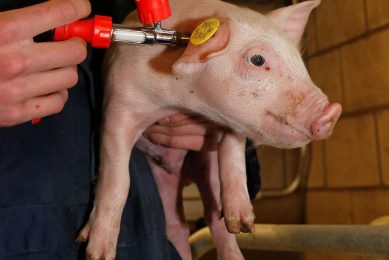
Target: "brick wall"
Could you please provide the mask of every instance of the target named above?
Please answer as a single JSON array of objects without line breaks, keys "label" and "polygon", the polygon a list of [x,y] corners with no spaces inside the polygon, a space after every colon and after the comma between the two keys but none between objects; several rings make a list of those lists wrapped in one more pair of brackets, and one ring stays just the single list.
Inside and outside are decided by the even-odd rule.
[{"label": "brick wall", "polygon": [[[305,199],[297,193],[284,198],[259,200],[255,202],[256,221],[260,223],[298,223],[305,220],[309,224],[367,224],[378,217],[389,214],[389,0],[322,0],[321,5],[316,9],[308,22],[304,51],[308,69],[313,80],[329,96],[330,100],[341,103],[343,107],[343,114],[330,140],[312,143],[312,160]],[[296,173],[297,151],[287,151],[262,146],[258,150],[261,158],[263,190],[276,190],[285,188]],[[358,256],[331,254],[307,254],[307,259],[365,259]]]},{"label": "brick wall", "polygon": [[[344,111],[332,137],[328,141],[312,143],[312,163],[310,169],[306,197],[300,191],[286,197],[261,199],[255,202],[256,223],[300,223],[305,222],[311,224],[365,224],[382,215],[389,215],[389,0],[322,0],[320,7],[313,13],[308,24],[304,51],[308,68],[312,78],[332,100],[342,104]],[[268,191],[280,190],[288,186],[296,173],[298,154],[297,150],[281,150],[269,147],[259,147],[259,151],[262,170],[263,190]],[[267,11],[291,1],[229,0],[234,3],[240,3],[256,10]],[[329,260],[372,259],[355,256],[336,254],[315,254],[306,254],[308,260]],[[191,205],[186,208],[187,217],[197,219],[201,214],[201,202],[194,200],[185,202]],[[290,257],[280,256],[266,259],[293,259]],[[198,192],[189,190],[188,194],[193,197]],[[261,7],[257,2],[269,4]]]},{"label": "brick wall", "polygon": [[[342,104],[344,112],[331,138],[323,142],[313,142],[313,160],[310,171],[306,204],[306,222],[318,224],[367,224],[379,216],[389,215],[389,0],[322,0],[322,3],[310,19],[307,31],[306,57],[308,69],[313,79],[333,101],[337,101]],[[364,259],[356,256],[317,254],[308,254],[306,259]]]}]

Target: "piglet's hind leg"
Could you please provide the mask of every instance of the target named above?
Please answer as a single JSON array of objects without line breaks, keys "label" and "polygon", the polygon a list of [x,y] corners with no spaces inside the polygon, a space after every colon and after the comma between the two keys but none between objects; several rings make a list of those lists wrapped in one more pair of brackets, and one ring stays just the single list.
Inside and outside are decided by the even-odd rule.
[{"label": "piglet's hind leg", "polygon": [[220,196],[220,185],[217,152],[207,152],[195,154],[198,158],[194,158],[198,165],[202,165],[201,169],[196,173],[192,174],[192,179],[196,184],[199,190],[204,206],[204,214],[205,220],[209,227],[211,232],[213,241],[217,250],[218,259],[223,260],[230,260],[228,259],[241,260],[244,258],[239,248],[234,235],[228,232],[223,219],[218,218],[221,205]]}]

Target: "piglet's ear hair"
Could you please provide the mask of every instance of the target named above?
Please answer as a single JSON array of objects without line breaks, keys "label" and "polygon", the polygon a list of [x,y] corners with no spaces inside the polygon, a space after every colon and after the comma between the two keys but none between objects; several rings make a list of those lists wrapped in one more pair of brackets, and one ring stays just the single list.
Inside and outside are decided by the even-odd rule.
[{"label": "piglet's ear hair", "polygon": [[304,31],[307,21],[312,10],[320,4],[321,0],[314,0],[310,1],[305,1],[298,4],[293,5],[275,10],[265,15],[269,18],[279,27],[286,33],[295,45],[298,45]]}]

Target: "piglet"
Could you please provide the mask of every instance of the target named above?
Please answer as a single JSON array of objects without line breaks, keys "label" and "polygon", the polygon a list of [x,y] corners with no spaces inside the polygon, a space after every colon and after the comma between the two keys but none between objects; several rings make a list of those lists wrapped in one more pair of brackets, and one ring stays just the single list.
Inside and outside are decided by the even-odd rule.
[{"label": "piglet", "polygon": [[[315,85],[309,77],[297,47],[311,10],[319,4],[320,0],[307,1],[296,5],[274,11],[265,16],[256,12],[216,0],[175,0],[171,2],[173,16],[166,21],[165,26],[182,32],[193,31],[198,23],[212,17],[218,18],[221,24],[214,37],[201,45],[189,45],[184,49],[161,46],[137,46],[119,45],[111,47],[106,60],[106,72],[101,157],[95,203],[88,222],[79,234],[81,239],[89,239],[87,254],[92,259],[114,259],[122,212],[130,186],[128,165],[132,147],[148,126],[160,119],[180,111],[201,115],[214,122],[229,129],[221,138],[217,153],[221,200],[226,226],[231,233],[252,230],[254,219],[245,181],[244,142],[246,136],[252,139],[256,145],[268,145],[281,148],[292,148],[304,145],[312,141],[329,137],[341,112],[341,105],[329,103],[328,99]],[[128,15],[124,25],[139,26],[135,13]]]}]

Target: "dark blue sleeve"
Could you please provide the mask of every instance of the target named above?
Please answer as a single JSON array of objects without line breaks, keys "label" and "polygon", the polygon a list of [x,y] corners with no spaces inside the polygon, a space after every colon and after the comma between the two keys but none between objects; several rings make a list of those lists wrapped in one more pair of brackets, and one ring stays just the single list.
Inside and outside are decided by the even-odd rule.
[{"label": "dark blue sleeve", "polygon": [[245,156],[246,162],[246,166],[247,184],[249,196],[251,200],[254,200],[261,189],[261,169],[258,154],[256,150],[256,148],[250,140],[246,140],[246,152]]}]

